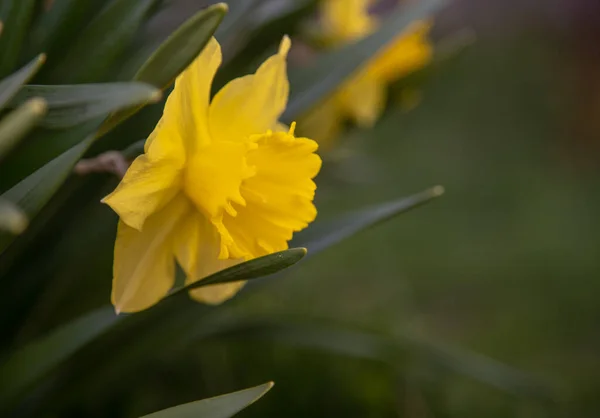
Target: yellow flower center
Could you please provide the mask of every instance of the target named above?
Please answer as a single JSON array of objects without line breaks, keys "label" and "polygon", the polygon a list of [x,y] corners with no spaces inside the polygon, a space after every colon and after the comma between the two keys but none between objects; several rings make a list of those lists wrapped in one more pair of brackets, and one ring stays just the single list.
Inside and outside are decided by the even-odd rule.
[{"label": "yellow flower center", "polygon": [[233,210],[231,204],[236,203],[240,205],[245,205],[245,201],[240,192],[240,187],[243,180],[254,175],[256,171],[247,164],[247,155],[250,150],[257,147],[255,143],[248,141],[243,142],[222,141],[213,143],[201,148],[189,158],[185,174],[184,189],[189,198],[193,201],[198,209],[204,213],[207,218],[212,219],[222,216],[223,209],[229,211]]},{"label": "yellow flower center", "polygon": [[217,229],[221,238],[220,259],[233,258],[249,259],[285,249],[294,232],[304,228],[316,217],[316,211],[312,203],[316,187],[312,179],[320,168],[320,159],[315,153],[316,143],[305,138],[297,138],[293,135],[294,129],[293,125],[289,132],[270,132],[252,136],[243,142],[216,142],[200,150],[188,163],[184,188],[188,196]]}]

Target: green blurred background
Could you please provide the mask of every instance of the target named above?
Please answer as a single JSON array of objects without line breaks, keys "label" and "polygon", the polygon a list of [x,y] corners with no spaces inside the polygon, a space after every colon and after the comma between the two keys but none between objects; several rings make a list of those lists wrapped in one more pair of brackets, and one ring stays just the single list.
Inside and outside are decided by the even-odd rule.
[{"label": "green blurred background", "polygon": [[[321,175],[328,180],[318,197],[321,218],[332,216],[342,208],[354,208],[408,194],[439,183],[445,186],[447,194],[440,200],[334,248],[318,259],[306,261],[287,278],[245,296],[240,307],[242,314],[300,322],[309,328],[293,338],[266,335],[264,339],[244,335],[190,347],[186,354],[198,356],[201,381],[194,383],[214,393],[272,378],[277,386],[263,401],[244,412],[241,416],[480,417],[596,416],[600,411],[599,296],[600,292],[598,150],[594,125],[600,113],[591,113],[579,86],[583,82],[592,88],[598,82],[579,78],[592,66],[595,50],[573,49],[574,43],[583,43],[564,8],[549,10],[548,5],[473,1],[450,5],[447,24],[477,29],[477,42],[413,86],[422,90],[422,104],[410,112],[394,106],[373,130],[351,133],[343,144],[343,157]],[[477,379],[444,364],[446,350],[468,349],[467,359],[475,369],[480,354],[536,376],[553,394],[557,404],[546,404],[512,381],[504,389],[500,378],[490,384],[482,371]],[[326,326],[339,330],[340,322],[346,328],[395,337],[406,350],[394,367],[387,362],[355,357],[334,346],[338,334],[323,332],[315,345],[301,341],[312,337],[311,328]],[[424,348],[406,343],[406,339],[427,342],[442,351],[431,356]],[[553,10],[559,20],[550,20]]]}]

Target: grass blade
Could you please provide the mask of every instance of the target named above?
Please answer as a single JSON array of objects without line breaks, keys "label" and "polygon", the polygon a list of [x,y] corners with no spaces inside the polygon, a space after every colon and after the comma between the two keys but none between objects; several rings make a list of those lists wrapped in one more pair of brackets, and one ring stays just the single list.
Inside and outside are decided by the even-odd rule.
[{"label": "grass blade", "polygon": [[156,0],[112,0],[83,31],[58,65],[52,72],[51,81],[64,83],[66,79],[70,83],[87,83],[100,81],[129,44],[137,30]]},{"label": "grass blade", "polygon": [[304,246],[310,250],[310,255],[313,255],[326,249],[364,230],[391,219],[400,214],[429,202],[443,194],[444,190],[442,186],[437,186],[408,197],[381,204],[349,214],[338,220],[331,222],[317,222],[308,229],[297,234],[292,241],[294,245],[299,245]]},{"label": "grass blade", "polygon": [[44,62],[46,58],[44,54],[41,54],[24,67],[7,77],[0,82],[0,110],[2,110],[13,98],[25,83],[27,83],[36,73]]},{"label": "grass blade", "polygon": [[203,418],[229,418],[236,414],[262,397],[274,386],[273,382],[269,382],[262,385],[239,391],[178,406],[147,415],[141,418],[190,418],[194,417]]},{"label": "grass blade", "polygon": [[0,10],[3,14],[1,17],[3,21],[4,25],[2,33],[0,37],[0,76],[4,76],[10,73],[15,67],[18,64],[23,43],[28,32],[36,3],[36,0],[4,0]]},{"label": "grass blade", "polygon": [[27,50],[33,55],[43,51],[52,58],[62,56],[65,49],[68,49],[73,41],[77,40],[78,35],[82,32],[86,25],[106,2],[103,0],[53,0],[50,8],[42,12],[32,28],[29,37]]},{"label": "grass blade", "polygon": [[[83,154],[91,142],[91,137],[89,137],[48,163],[16,185],[4,193],[1,197],[14,203],[19,205],[29,216],[35,215],[69,174],[73,166]],[[2,248],[1,239],[0,241],[0,251]]]},{"label": "grass blade", "polygon": [[[93,142],[95,137],[90,135],[76,145],[52,160],[2,194],[0,198],[5,199],[19,206],[25,213],[30,218],[34,217],[50,199],[56,191],[69,175],[73,167],[86,151]],[[0,233],[0,255],[10,244],[14,238],[12,235]]]},{"label": "grass blade", "polygon": [[178,289],[169,296],[171,296],[201,287],[232,282],[250,280],[273,274],[283,270],[291,266],[299,261],[305,256],[307,252],[305,248],[292,248],[247,261],[228,268],[213,274],[199,281]]},{"label": "grass blade", "polygon": [[147,84],[136,82],[124,82],[120,83],[112,83],[50,86],[42,85],[29,85],[24,87],[13,100],[13,104],[19,104],[32,97],[42,97],[47,101],[49,109],[48,114],[41,123],[42,126],[52,129],[61,129],[68,128],[107,114],[117,109],[135,104],[143,105],[158,101],[162,96],[159,90]]}]

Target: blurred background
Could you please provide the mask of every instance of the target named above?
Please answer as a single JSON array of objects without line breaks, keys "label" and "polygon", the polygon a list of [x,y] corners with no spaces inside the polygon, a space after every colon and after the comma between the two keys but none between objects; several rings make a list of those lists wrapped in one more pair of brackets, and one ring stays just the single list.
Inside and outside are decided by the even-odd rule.
[{"label": "blurred background", "polygon": [[[374,130],[350,131],[339,145],[344,156],[323,170],[328,182],[317,193],[321,220],[342,210],[388,200],[440,183],[448,191],[442,199],[328,251],[326,255],[305,262],[285,279],[244,295],[236,306],[243,321],[256,321],[268,329],[258,337],[240,331],[188,347],[181,355],[198,358],[193,370],[178,368],[169,354],[162,359],[163,373],[149,375],[137,400],[149,410],[172,399],[189,400],[201,390],[214,394],[272,379],[277,382],[274,391],[240,416],[479,417],[597,416],[600,411],[600,328],[600,259],[598,251],[600,200],[598,179],[600,134],[600,6],[592,0],[454,1],[437,17],[434,32],[440,39],[468,27],[476,33],[476,42],[437,66],[427,77],[401,82],[421,92],[421,104],[409,112],[393,104]],[[518,378],[506,379],[485,369],[488,360],[533,375],[543,388],[532,389]],[[345,335],[350,331],[390,338],[398,343],[398,358],[391,361],[358,335]],[[284,333],[271,319],[286,324]]]},{"label": "blurred background", "polygon": [[[475,41],[458,49],[425,72],[399,81],[388,109],[373,130],[349,129],[328,160],[318,180],[319,220],[334,219],[338,212],[390,200],[440,184],[447,190],[443,198],[330,249],[320,257],[304,261],[280,279],[250,290],[222,307],[225,326],[217,332],[189,338],[188,342],[154,352],[150,344],[146,361],[129,374],[111,377],[102,390],[87,390],[69,407],[71,416],[133,417],[173,405],[275,380],[276,386],[265,398],[241,413],[240,417],[543,417],[592,417],[600,415],[600,255],[598,242],[600,231],[600,4],[593,0],[454,0],[435,18],[434,39],[441,42],[466,29],[475,35]],[[156,36],[170,20],[181,21],[207,1],[171,0],[171,11],[146,29]],[[399,98],[406,89],[420,92],[419,106],[408,109]],[[269,35],[276,40],[288,27],[280,22]],[[268,48],[259,32],[249,44]],[[294,8],[284,0],[271,0],[271,7]],[[106,260],[85,260],[106,270]],[[69,303],[67,294],[55,300]],[[54,265],[47,274],[61,273]],[[99,293],[98,304],[108,296]],[[74,286],[85,293],[85,284]],[[230,73],[245,69],[233,66]]]}]

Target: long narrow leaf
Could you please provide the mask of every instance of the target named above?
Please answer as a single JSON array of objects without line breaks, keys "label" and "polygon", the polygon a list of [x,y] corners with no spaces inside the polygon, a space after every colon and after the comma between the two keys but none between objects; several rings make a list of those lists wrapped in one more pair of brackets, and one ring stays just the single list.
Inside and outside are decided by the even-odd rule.
[{"label": "long narrow leaf", "polygon": [[46,58],[44,54],[41,54],[25,66],[9,76],[3,79],[0,83],[0,110],[2,110],[11,100],[17,93],[21,87],[31,79],[39,69],[42,64],[44,63]]},{"label": "long narrow leaf", "polygon": [[213,274],[199,281],[179,289],[171,294],[171,296],[194,289],[206,286],[254,279],[259,278],[279,272],[293,265],[299,261],[305,256],[307,252],[305,248],[293,248],[271,254],[248,261],[236,265]]},{"label": "long narrow leaf", "polygon": [[129,44],[146,15],[156,0],[113,0],[86,28],[78,37],[76,42],[68,51],[57,67],[53,70],[51,80],[64,82],[65,78],[71,83],[83,83],[96,82],[102,79],[106,73]]},{"label": "long narrow leaf", "polygon": [[59,58],[65,50],[69,48],[72,43],[77,40],[79,35],[84,27],[106,2],[105,0],[53,0],[50,8],[44,11],[35,22],[28,39],[28,50],[30,54],[36,54],[42,51],[48,54],[52,58]]},{"label": "long narrow leaf", "polygon": [[[82,141],[45,165],[4,193],[0,197],[16,204],[31,218],[36,215],[70,174],[73,167],[93,142],[94,140],[94,135],[90,135]],[[12,235],[0,233],[0,254],[7,248],[14,239]]]},{"label": "long narrow leaf", "polygon": [[311,256],[366,229],[370,228],[378,224],[391,219],[400,214],[420,206],[440,196],[445,192],[443,186],[437,186],[408,197],[381,204],[346,215],[335,221],[318,221],[306,230],[299,233],[295,236],[292,242],[295,245],[299,245],[308,248]]},{"label": "long narrow leaf", "polygon": [[6,158],[0,165],[0,193],[4,193],[18,184],[56,158],[78,144],[85,140],[97,130],[103,118],[99,118],[66,130],[49,130],[37,127],[28,136],[27,141],[22,141],[15,150],[11,153],[10,158]]},{"label": "long narrow leaf", "polygon": [[161,97],[161,91],[148,84],[136,82],[123,82],[121,83],[112,83],[50,86],[42,85],[26,85],[17,95],[11,104],[16,105],[32,97],[42,97],[47,101],[49,109],[48,115],[44,119],[41,125],[48,128],[59,129],[68,128],[107,114],[116,109],[134,104],[145,104],[158,101]]},{"label": "long narrow leaf", "polygon": [[22,45],[29,30],[29,26],[32,18],[36,2],[35,0],[3,0],[2,9],[0,9],[5,14],[2,18],[4,26],[0,39],[0,78],[10,73],[18,63],[22,49]]},{"label": "long narrow leaf", "polygon": [[[51,161],[31,175],[0,196],[0,197],[16,204],[30,217],[34,216],[50,198],[70,173],[71,169],[87,149],[93,140],[93,135],[86,139],[56,158]],[[0,253],[10,244],[12,238],[0,233]]]},{"label": "long narrow leaf", "polygon": [[273,386],[273,382],[269,382],[262,385],[239,391],[174,407],[147,415],[141,418],[230,418],[265,395]]},{"label": "long narrow leaf", "polygon": [[135,81],[141,81],[163,89],[172,84],[177,76],[199,55],[215,32],[229,9],[225,3],[218,3],[199,12],[184,23],[165,41],[157,49],[139,69],[134,77]]}]

